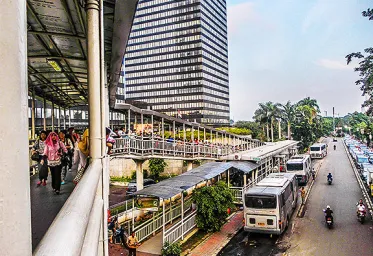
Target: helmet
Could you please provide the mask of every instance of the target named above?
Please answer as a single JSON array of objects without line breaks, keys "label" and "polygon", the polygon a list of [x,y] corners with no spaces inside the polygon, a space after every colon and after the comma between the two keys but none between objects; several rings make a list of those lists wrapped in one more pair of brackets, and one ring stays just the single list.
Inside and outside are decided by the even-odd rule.
[{"label": "helmet", "polygon": [[328,204],[326,208],[329,209],[330,209],[330,206]]}]

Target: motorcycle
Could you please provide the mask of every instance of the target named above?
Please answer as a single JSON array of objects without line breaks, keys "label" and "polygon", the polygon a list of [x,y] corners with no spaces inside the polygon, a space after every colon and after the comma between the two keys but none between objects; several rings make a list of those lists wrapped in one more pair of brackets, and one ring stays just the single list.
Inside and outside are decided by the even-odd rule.
[{"label": "motorcycle", "polygon": [[336,150],[336,145],[334,145],[334,150]]},{"label": "motorcycle", "polygon": [[366,211],[358,211],[358,215],[357,213],[358,217],[358,221],[362,224],[364,224],[365,220],[366,213],[364,212]]},{"label": "motorcycle", "polygon": [[332,183],[332,178],[327,178],[328,185],[331,185]]},{"label": "motorcycle", "polygon": [[332,217],[327,217],[326,220],[326,224],[329,229],[331,229],[333,225],[333,221]]}]

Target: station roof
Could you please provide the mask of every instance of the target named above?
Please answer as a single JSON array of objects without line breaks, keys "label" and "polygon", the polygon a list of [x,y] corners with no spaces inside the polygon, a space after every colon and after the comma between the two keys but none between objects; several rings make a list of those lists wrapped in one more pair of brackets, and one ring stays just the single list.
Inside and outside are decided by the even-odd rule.
[{"label": "station roof", "polygon": [[[85,6],[85,0],[59,0],[49,1],[27,0],[27,27],[28,69],[28,83],[30,96],[34,90],[36,98],[43,98],[63,108],[82,105],[86,105],[88,100],[87,53],[87,26]],[[104,59],[107,66],[111,106],[115,96],[124,54],[136,9],[138,0],[103,0],[104,53]]]},{"label": "station roof", "polygon": [[259,147],[253,148],[247,151],[242,152],[229,155],[221,157],[221,160],[239,160],[252,161],[259,162],[263,159],[268,158],[266,157],[277,155],[282,153],[282,151],[295,147],[299,142],[298,141],[290,140],[284,140],[286,141],[282,141],[271,143],[266,143],[266,144]]},{"label": "station roof", "polygon": [[252,163],[244,161],[241,162],[235,161],[231,162],[210,162],[202,165],[178,176],[162,181],[156,184],[150,186],[134,193],[134,195],[143,195],[154,196],[165,199],[170,198],[202,182],[210,179],[215,177],[231,168],[235,168],[245,173],[248,173],[258,167],[259,165]]}]

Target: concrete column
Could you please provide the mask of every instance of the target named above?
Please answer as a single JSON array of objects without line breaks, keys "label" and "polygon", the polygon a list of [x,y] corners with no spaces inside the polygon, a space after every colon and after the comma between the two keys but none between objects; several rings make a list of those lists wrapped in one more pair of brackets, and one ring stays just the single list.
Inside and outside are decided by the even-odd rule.
[{"label": "concrete column", "polygon": [[245,173],[243,176],[243,184],[245,188],[247,184],[247,176]]},{"label": "concrete column", "polygon": [[[22,0],[14,0],[12,1],[2,1],[0,11],[0,21],[1,27],[0,40],[1,44],[0,51],[0,62],[2,63],[0,71],[0,122],[1,145],[13,145],[12,147],[4,146],[0,148],[0,166],[2,166],[0,173],[0,233],[1,255],[22,255],[31,256],[32,252],[31,243],[31,217],[30,194],[30,179],[28,171],[29,167],[28,136],[28,94],[27,71],[27,38],[26,1]],[[14,129],[17,129],[17,136],[14,136]]]},{"label": "concrete column", "polygon": [[32,92],[31,107],[31,138],[34,139],[35,139],[35,95],[34,88]]},{"label": "concrete column", "polygon": [[189,171],[193,169],[193,161],[187,161],[187,171]]},{"label": "concrete column", "polygon": [[128,121],[127,119],[128,124],[127,125],[128,129],[127,127],[127,133],[130,129],[131,131],[130,122],[130,109],[128,109],[128,119],[127,117]]},{"label": "concrete column", "polygon": [[55,114],[54,116],[55,107],[54,109],[54,104],[52,101],[51,119],[52,123],[50,124],[52,125],[51,127],[52,131],[56,130],[54,128],[54,120]]},{"label": "concrete column", "polygon": [[46,100],[44,97],[43,102],[43,129],[46,130],[47,130],[46,119],[47,110],[46,107],[47,109]]},{"label": "concrete column", "polygon": [[66,108],[64,108],[64,130],[66,130]]},{"label": "concrete column", "polygon": [[59,105],[58,112],[58,131],[62,130],[61,129],[61,108]]},{"label": "concrete column", "polygon": [[86,3],[87,20],[88,64],[88,89],[89,95],[88,94],[89,115],[89,131],[90,151],[90,155],[93,159],[102,157],[101,156],[101,105],[100,107],[101,97],[100,89],[101,83],[101,75],[100,71],[101,67],[100,58],[100,24],[99,1],[95,0],[88,0]]},{"label": "concrete column", "polygon": [[227,173],[227,184],[229,188],[230,186],[230,171],[228,168]]},{"label": "concrete column", "polygon": [[185,158],[186,155],[186,128],[184,122],[183,124],[183,144],[184,150],[183,148],[184,153],[183,154]]},{"label": "concrete column", "polygon": [[143,188],[143,165],[144,161],[142,160],[134,160],[136,164],[136,175],[137,191],[144,189]]},{"label": "concrete column", "polygon": [[71,127],[71,110],[69,107],[69,127]]}]

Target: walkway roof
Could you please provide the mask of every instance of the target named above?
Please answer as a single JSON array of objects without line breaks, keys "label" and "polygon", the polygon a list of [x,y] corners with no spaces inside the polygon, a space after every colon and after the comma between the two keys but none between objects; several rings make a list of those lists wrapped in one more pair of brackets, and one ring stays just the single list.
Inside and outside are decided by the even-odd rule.
[{"label": "walkway roof", "polygon": [[273,156],[279,154],[283,151],[287,149],[289,149],[296,146],[299,142],[298,141],[288,140],[284,140],[286,141],[281,141],[273,143],[266,143],[266,144],[259,147],[254,148],[247,151],[242,152],[233,154],[226,156],[221,157],[221,160],[242,160],[259,162],[263,159],[267,158],[269,156]]},{"label": "walkway roof", "polygon": [[217,176],[222,173],[233,167],[245,173],[248,173],[258,167],[259,165],[253,163],[247,162],[241,161],[243,162],[232,161],[234,162],[210,162],[202,165],[178,176],[162,181],[156,184],[150,186],[134,193],[134,195],[143,195],[154,196],[165,199],[170,198],[202,182],[210,179]]},{"label": "walkway roof", "polygon": [[[64,108],[80,105],[86,105],[88,101],[87,52],[87,26],[85,6],[85,0],[59,0],[49,1],[27,0],[27,20],[28,76],[30,96],[34,90],[36,98],[44,98]],[[105,54],[104,59],[107,65],[111,107],[114,103],[122,63],[138,0],[104,0],[103,20],[104,26],[104,44]]]}]

